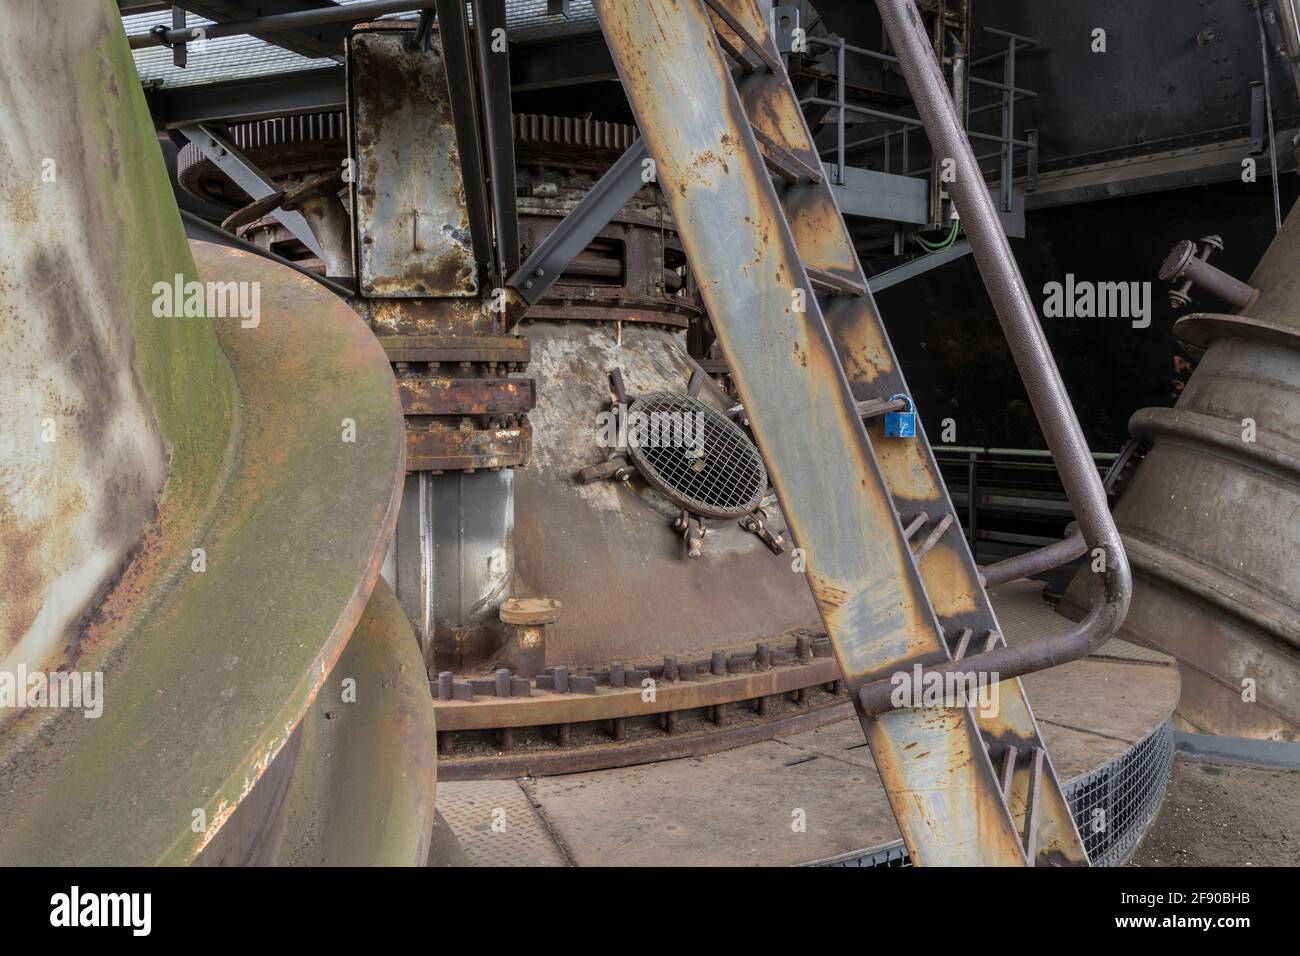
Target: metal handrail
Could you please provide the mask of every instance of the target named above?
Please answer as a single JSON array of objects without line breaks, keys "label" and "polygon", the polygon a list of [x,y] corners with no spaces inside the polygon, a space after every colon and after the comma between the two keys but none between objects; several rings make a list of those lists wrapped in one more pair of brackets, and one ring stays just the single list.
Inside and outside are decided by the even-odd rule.
[{"label": "metal handrail", "polygon": [[1077,559],[1087,553],[1088,548],[1081,532],[1076,530],[1061,541],[985,566],[978,571],[981,581],[986,588],[993,588],[1010,581],[1052,570]]},{"label": "metal handrail", "polygon": [[[889,63],[899,63],[898,57],[848,43],[842,38],[808,37],[806,43],[834,50],[836,57],[836,99],[813,96],[800,99],[800,106],[816,105],[836,109],[836,144],[818,151],[821,157],[833,152],[836,158],[835,183],[845,185],[846,155],[848,151],[885,140],[885,172],[889,171],[892,136],[902,136],[904,174],[910,176],[931,173],[933,169],[908,170],[908,142],[910,133],[923,125],[916,118],[846,103],[845,57],[850,53]],[[1011,194],[1016,148],[1024,149],[1029,155],[1031,168],[1035,162],[1038,143],[1034,136],[1018,139],[1013,134],[1015,103],[1038,96],[1036,91],[1015,86],[1015,53],[1040,46],[1038,40],[985,26],[984,32],[1007,39],[1008,47],[973,62],[970,68],[1005,58],[1003,81],[971,76],[967,80],[973,85],[1001,91],[1000,100],[967,111],[969,116],[996,108],[1002,110],[1002,133],[994,134],[967,130],[968,137],[1000,144],[998,152],[978,157],[978,161],[1001,158],[999,192],[1000,205],[1005,212],[1011,211]],[[901,124],[902,129],[888,131],[851,143],[845,143],[845,113],[856,114],[885,122]],[[1036,178],[1031,170],[1030,181]]]},{"label": "metal handrail", "polygon": [[[1077,517],[1080,535],[1087,549],[1102,558],[1090,609],[1082,621],[1060,634],[1041,637],[1015,647],[1005,646],[929,669],[940,674],[956,671],[996,682],[1058,665],[1090,654],[1116,631],[1126,616],[1133,588],[1126,551],[1109,510],[1107,495],[1060,376],[1025,283],[1020,274],[999,217],[912,0],[877,0],[877,5],[933,148],[954,159],[957,174],[950,191],[1048,446],[1059,467],[1062,483]],[[861,687],[858,702],[866,714],[879,714],[891,708],[892,681],[885,679]]]},{"label": "metal handrail", "polygon": [[433,4],[419,0],[364,0],[347,6],[328,6],[317,9],[300,10],[196,27],[167,27],[163,25],[148,33],[128,35],[128,46],[133,50],[156,46],[175,46],[198,40],[213,40],[226,37],[302,29],[338,23],[357,22],[391,14],[416,12]]},{"label": "metal handrail", "polygon": [[[933,445],[932,450],[937,458],[946,454],[964,456],[971,454],[988,456],[1036,458],[1051,458],[1052,452],[1046,449],[1032,449],[942,445]],[[1109,452],[1090,452],[1095,461],[1113,461],[1119,457],[1119,453]]]},{"label": "metal handrail", "polygon": [[[978,541],[977,532],[980,496],[977,476],[979,464],[1011,464],[1020,469],[1055,469],[1051,461],[1052,453],[1046,449],[992,448],[965,446],[931,446],[937,463],[966,464],[968,472],[966,533],[973,558],[977,559]],[[978,572],[981,581],[988,589],[1009,581],[1054,569],[1083,555],[1086,551],[1082,538],[1075,533],[1064,539],[980,568]],[[1109,477],[1122,457],[1122,453],[1092,452],[1091,457],[1098,468],[1109,462],[1107,477],[1102,483],[1109,493]],[[1070,532],[1075,526],[1073,522],[1066,529]]]}]

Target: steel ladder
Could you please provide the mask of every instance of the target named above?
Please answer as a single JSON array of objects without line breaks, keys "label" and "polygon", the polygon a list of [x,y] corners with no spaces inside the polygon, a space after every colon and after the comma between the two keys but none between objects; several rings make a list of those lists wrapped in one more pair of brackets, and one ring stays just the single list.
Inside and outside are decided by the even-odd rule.
[{"label": "steel ladder", "polygon": [[786,516],[806,565],[805,572],[912,860],[921,865],[1088,865],[1087,854],[1018,678],[997,684],[997,710],[985,713],[963,698],[950,707],[896,707],[869,713],[858,698],[858,689],[919,666],[941,665],[1002,644],[1001,631],[918,418],[916,439],[886,438],[883,415],[907,388],[759,0],[593,0],[597,14]]}]

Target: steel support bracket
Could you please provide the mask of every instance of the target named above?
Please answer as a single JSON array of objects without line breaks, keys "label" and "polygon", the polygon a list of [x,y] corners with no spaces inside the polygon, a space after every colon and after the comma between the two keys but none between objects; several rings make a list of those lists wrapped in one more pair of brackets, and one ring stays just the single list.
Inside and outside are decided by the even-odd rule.
[{"label": "steel support bracket", "polygon": [[[228,139],[213,127],[205,124],[179,126],[179,132],[254,200],[272,196],[278,191],[271,179],[257,167]],[[280,222],[316,256],[324,260],[324,252],[306,220],[300,213],[279,208],[272,211],[271,215]]]},{"label": "steel support bracket", "polygon": [[507,329],[517,323],[530,307],[538,303],[566,268],[645,184],[644,163],[649,157],[644,140],[637,139],[572,210],[529,256],[525,263],[508,278],[507,287],[515,294],[507,302]]}]

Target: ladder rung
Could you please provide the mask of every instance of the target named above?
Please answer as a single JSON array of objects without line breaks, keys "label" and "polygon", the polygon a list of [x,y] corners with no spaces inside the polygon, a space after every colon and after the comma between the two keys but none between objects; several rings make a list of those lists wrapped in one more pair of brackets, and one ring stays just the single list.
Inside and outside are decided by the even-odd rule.
[{"label": "ladder rung", "polygon": [[1033,749],[1029,791],[1027,800],[1026,821],[1024,836],[1024,848],[1029,864],[1035,865],[1040,796],[1045,755],[1045,750],[1039,746]]},{"label": "ladder rung", "polygon": [[783,73],[782,63],[766,49],[740,22],[719,0],[703,0],[707,5],[750,49],[754,51],[773,73]]},{"label": "ladder rung", "polygon": [[855,403],[860,417],[864,419],[877,418],[890,412],[901,411],[907,408],[907,402],[902,399],[885,400],[881,399],[869,399]]},{"label": "ladder rung", "polygon": [[814,288],[822,291],[859,296],[864,295],[865,289],[863,285],[857,282],[804,263],[810,281]]},{"label": "ladder rung", "polygon": [[929,514],[925,511],[920,511],[904,528],[904,535],[906,540],[910,542],[912,538],[920,528],[929,521]]},{"label": "ladder rung", "polygon": [[951,514],[945,514],[916,551],[914,555],[915,561],[919,563],[924,556],[931,550],[946,531],[952,526],[954,519]]},{"label": "ladder rung", "polygon": [[1014,776],[1015,764],[1019,749],[1013,745],[1008,745],[1004,753],[1001,775],[1001,788],[1004,802],[1009,802],[1012,782]]},{"label": "ladder rung", "polygon": [[730,37],[720,31],[715,30],[715,34],[724,52],[740,65],[746,75],[756,72],[757,66],[744,48],[733,43]]},{"label": "ladder rung", "polygon": [[963,659],[969,646],[973,633],[972,629],[966,628],[961,631],[956,648],[953,653],[953,661],[959,661]]},{"label": "ladder rung", "polygon": [[763,155],[764,161],[769,168],[790,183],[794,184],[804,180],[818,185],[822,179],[821,172],[810,165],[797,155],[756,127],[750,126]]}]

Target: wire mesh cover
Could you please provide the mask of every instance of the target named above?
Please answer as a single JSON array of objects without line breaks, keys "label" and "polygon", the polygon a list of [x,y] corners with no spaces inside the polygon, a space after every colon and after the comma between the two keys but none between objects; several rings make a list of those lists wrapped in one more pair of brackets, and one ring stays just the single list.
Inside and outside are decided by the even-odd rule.
[{"label": "wire mesh cover", "polygon": [[[1099,768],[1064,785],[1063,790],[1093,866],[1121,866],[1128,860],[1157,811],[1173,766],[1174,743],[1171,725],[1166,721],[1127,752]],[[902,841],[873,849],[852,853],[813,865],[844,867],[891,867],[910,866],[910,860]]]},{"label": "wire mesh cover", "polygon": [[655,392],[634,400],[627,410],[629,455],[648,482],[675,503],[693,513],[714,518],[740,517],[757,508],[767,490],[767,473],[756,446],[740,428],[716,410],[695,398],[669,392]]}]

